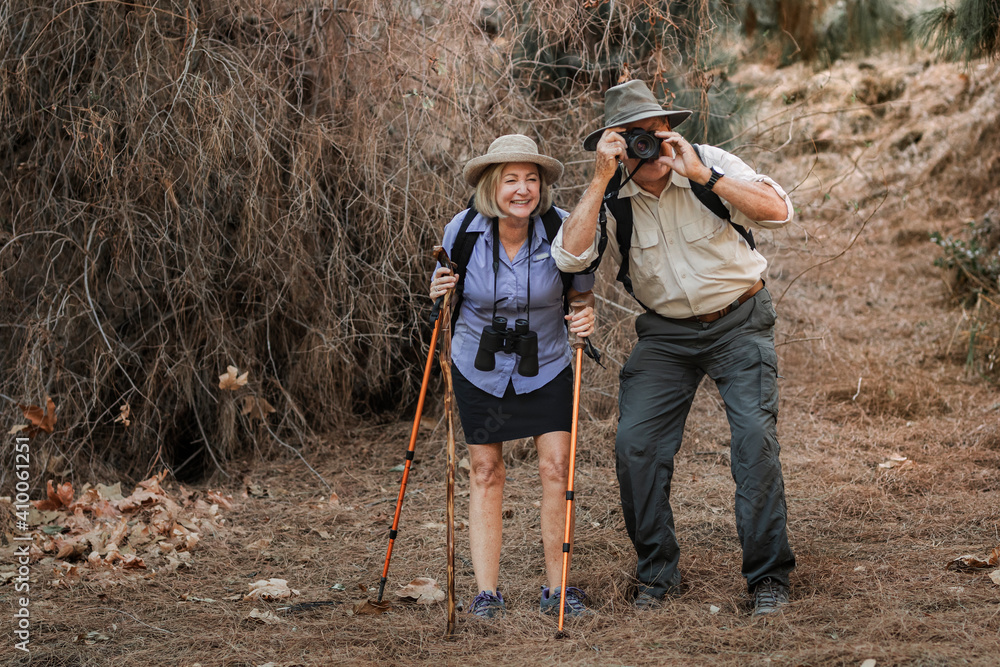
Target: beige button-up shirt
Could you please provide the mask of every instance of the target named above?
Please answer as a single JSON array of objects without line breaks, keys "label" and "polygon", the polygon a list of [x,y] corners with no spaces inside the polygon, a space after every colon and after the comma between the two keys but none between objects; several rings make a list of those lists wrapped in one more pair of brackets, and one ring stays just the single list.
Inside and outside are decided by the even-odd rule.
[{"label": "beige button-up shirt", "polygon": [[[629,181],[621,190],[618,197],[632,199],[633,227],[629,272],[636,297],[646,306],[664,317],[680,319],[715,312],[731,304],[760,278],[767,265],[766,259],[749,245],[729,223],[719,218],[701,204],[685,177],[672,172],[669,183],[658,198]],[[712,146],[698,146],[707,167],[719,166],[728,178],[768,183],[784,199],[788,213],[783,221],[753,221],[723,200],[735,223],[747,227],[779,228],[791,222],[794,209],[786,192],[771,179],[757,173],[736,156]],[[551,246],[552,256],[560,269],[569,273],[585,270],[597,256],[600,230],[598,226],[592,246],[578,257],[564,250],[562,229]],[[607,213],[608,241],[606,250],[618,265],[621,257],[615,234],[616,224],[613,215]]]}]

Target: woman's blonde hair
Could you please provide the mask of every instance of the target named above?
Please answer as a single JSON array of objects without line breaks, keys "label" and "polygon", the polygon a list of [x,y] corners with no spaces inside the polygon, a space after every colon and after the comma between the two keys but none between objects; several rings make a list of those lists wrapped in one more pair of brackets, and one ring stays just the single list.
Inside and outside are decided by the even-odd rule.
[{"label": "woman's blonde hair", "polygon": [[[501,217],[502,215],[496,200],[496,191],[500,181],[503,169],[508,163],[498,163],[488,167],[480,177],[476,185],[474,202],[476,210],[488,218]],[[552,202],[551,189],[545,178],[543,171],[539,166],[537,170],[539,181],[539,204],[532,212],[533,216],[548,210]]]}]

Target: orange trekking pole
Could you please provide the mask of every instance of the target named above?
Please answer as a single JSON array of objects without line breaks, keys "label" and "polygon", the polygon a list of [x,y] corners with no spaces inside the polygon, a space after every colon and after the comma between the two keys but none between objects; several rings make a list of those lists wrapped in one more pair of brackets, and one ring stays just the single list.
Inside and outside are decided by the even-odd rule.
[{"label": "orange trekking pole", "polygon": [[[445,313],[444,307],[438,310],[437,305],[431,314],[434,319],[434,327],[430,343],[429,351],[424,370],[416,411],[406,455],[403,473],[392,525],[389,535],[389,543],[379,587],[378,602],[382,601],[395,539],[398,534],[398,527],[406,486],[414,455],[416,440],[436,348],[441,326],[442,319],[450,318],[450,314]],[[443,297],[447,303],[450,292]],[[444,261],[448,262],[447,254],[444,254]],[[450,330],[450,319],[447,326]],[[435,259],[439,255],[435,251]]]},{"label": "orange trekking pole", "polygon": [[[573,340],[571,344],[574,349],[575,363],[575,370],[569,462],[566,497],[566,512],[563,551],[563,559],[560,588],[561,593],[559,611],[557,637],[562,636],[563,632],[566,605],[565,601],[573,528],[573,513],[575,462],[576,447],[578,434],[578,422],[581,387],[582,361],[585,344],[584,340],[573,334]],[[584,308],[586,304],[582,301],[574,301],[570,305],[575,314]]]}]

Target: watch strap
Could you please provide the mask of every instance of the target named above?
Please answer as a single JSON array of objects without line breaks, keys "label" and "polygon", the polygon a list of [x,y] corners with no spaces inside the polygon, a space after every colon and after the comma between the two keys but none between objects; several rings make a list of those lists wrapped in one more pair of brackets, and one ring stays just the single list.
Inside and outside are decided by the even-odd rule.
[{"label": "watch strap", "polygon": [[705,185],[707,190],[711,191],[717,182],[723,175],[713,167],[711,170],[711,176]]}]

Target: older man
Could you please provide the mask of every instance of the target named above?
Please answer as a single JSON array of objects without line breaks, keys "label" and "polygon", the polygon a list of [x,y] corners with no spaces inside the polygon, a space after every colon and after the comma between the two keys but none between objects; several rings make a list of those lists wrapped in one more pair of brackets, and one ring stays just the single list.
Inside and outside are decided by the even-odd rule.
[{"label": "older man", "polygon": [[674,457],[680,446],[686,418],[701,379],[707,374],[716,384],[724,401],[731,430],[731,471],[736,484],[735,516],[743,553],[742,571],[751,594],[754,615],[777,613],[788,602],[789,576],[796,562],[787,540],[785,499],[776,428],[778,408],[777,365],[773,334],[776,315],[761,277],[768,263],[756,250],[748,227],[779,228],[791,221],[794,207],[780,186],[733,155],[713,146],[694,147],[672,129],[689,117],[691,111],[664,109],[641,80],[610,87],[605,96],[605,126],[586,137],[584,148],[596,151],[593,179],[552,245],[552,254],[561,271],[576,272],[595,266],[605,246],[619,266],[618,278],[646,311],[635,320],[638,341],[620,375],[619,420],[616,442],[617,471],[626,526],[637,553],[638,608],[651,608],[680,590],[679,551],[669,499]]}]

